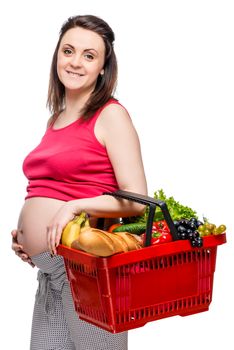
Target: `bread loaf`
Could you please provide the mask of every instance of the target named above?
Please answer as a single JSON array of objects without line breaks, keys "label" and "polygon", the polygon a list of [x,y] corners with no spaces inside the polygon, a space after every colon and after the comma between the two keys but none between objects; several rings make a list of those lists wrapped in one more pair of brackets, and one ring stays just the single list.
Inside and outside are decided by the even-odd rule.
[{"label": "bread loaf", "polygon": [[138,249],[142,248],[142,246],[140,241],[137,236],[137,239],[133,234],[126,232],[117,232],[116,234],[120,236],[124,239],[128,246],[128,249],[129,251]]},{"label": "bread loaf", "polygon": [[126,242],[121,236],[114,233],[105,232],[105,234],[109,236],[111,239],[114,245],[115,251],[115,253],[126,252],[130,249],[128,249],[128,244]]},{"label": "bread loaf", "polygon": [[103,257],[107,257],[117,253],[125,252],[141,248],[140,238],[130,233],[124,232],[112,233],[94,228],[86,228],[85,230],[81,231],[79,236],[76,240],[72,242],[71,247],[74,249],[82,250],[93,255]]},{"label": "bread loaf", "polygon": [[91,254],[98,256],[104,257],[109,256],[115,253],[115,249],[114,244],[110,237],[104,233],[106,232],[95,228],[89,228],[91,229],[87,229],[80,233],[77,244],[79,248]]}]

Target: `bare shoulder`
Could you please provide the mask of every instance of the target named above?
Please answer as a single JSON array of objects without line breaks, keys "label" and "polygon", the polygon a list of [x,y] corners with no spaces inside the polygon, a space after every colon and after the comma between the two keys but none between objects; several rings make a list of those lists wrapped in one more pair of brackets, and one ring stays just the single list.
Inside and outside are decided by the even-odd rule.
[{"label": "bare shoulder", "polygon": [[121,141],[123,144],[123,139],[125,139],[129,142],[131,140],[136,140],[133,142],[138,142],[138,136],[129,114],[127,110],[123,106],[119,104],[114,103],[108,105],[102,110],[96,123],[94,133],[95,131],[96,136],[100,143],[106,146],[115,144],[115,139],[119,144],[119,138],[121,134]]},{"label": "bare shoulder", "polygon": [[100,126],[108,127],[109,126],[115,126],[124,124],[127,125],[127,124],[132,125],[132,121],[128,112],[122,105],[115,103],[111,103],[102,110],[100,114],[99,119]]}]

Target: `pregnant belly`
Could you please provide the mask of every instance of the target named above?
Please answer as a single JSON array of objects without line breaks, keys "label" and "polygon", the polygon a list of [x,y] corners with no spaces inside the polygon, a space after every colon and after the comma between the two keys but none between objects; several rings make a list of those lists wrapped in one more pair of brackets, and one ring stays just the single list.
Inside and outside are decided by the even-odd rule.
[{"label": "pregnant belly", "polygon": [[18,234],[18,242],[23,245],[23,250],[30,256],[36,255],[46,251],[48,251],[47,242],[47,234],[46,230],[48,225],[56,213],[61,207],[65,202],[58,200],[49,198],[35,197],[36,198],[31,198],[26,201],[21,211],[18,223],[18,229],[22,232]]},{"label": "pregnant belly", "polygon": [[[48,251],[47,240],[47,227],[59,209],[63,206],[65,202],[58,200],[50,198],[42,197],[34,197],[27,200],[22,208],[18,222],[18,228],[21,232],[18,233],[18,242],[23,245],[23,250],[30,256],[38,255],[43,252]],[[106,229],[111,225],[116,222],[118,222],[118,219],[112,219],[110,218],[105,220],[104,225],[104,229]],[[97,226],[97,218],[91,217],[90,220],[90,224],[93,228]]]}]

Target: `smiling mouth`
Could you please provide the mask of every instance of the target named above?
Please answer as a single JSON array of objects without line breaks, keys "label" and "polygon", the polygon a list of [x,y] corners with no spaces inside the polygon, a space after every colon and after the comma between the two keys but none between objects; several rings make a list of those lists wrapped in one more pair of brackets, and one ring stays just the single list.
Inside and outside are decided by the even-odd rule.
[{"label": "smiling mouth", "polygon": [[67,73],[71,76],[76,77],[79,76],[77,77],[82,77],[83,75],[84,74],[74,73],[76,72],[67,71]]}]

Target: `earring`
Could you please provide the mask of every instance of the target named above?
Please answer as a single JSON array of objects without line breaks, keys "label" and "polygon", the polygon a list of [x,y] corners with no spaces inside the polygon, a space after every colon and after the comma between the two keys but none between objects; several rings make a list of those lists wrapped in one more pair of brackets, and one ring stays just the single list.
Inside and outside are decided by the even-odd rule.
[{"label": "earring", "polygon": [[102,76],[104,75],[104,71],[103,69],[100,73],[101,77]]}]

